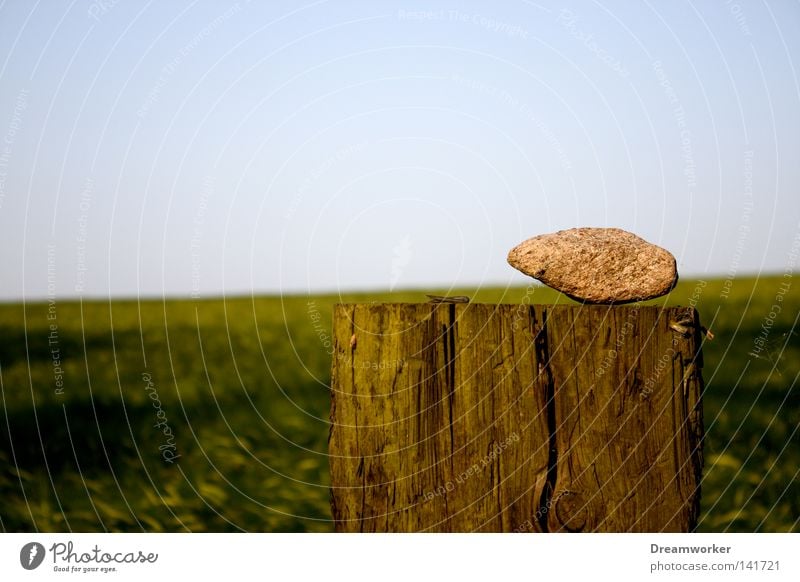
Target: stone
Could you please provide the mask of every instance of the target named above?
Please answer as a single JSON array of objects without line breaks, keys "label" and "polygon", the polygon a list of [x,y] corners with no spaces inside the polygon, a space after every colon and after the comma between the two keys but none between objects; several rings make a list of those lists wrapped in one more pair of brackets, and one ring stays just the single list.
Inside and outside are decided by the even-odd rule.
[{"label": "stone", "polygon": [[536,236],[521,243],[508,252],[508,261],[511,266],[578,301],[589,303],[607,304],[626,303],[651,299],[664,295],[673,289],[678,279],[675,258],[670,252],[646,241],[634,234],[618,228],[595,228],[583,227]]}]

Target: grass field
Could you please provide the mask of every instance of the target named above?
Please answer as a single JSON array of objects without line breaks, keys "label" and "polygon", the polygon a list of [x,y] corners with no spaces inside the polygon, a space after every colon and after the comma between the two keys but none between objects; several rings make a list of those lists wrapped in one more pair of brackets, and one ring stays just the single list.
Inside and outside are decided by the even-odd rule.
[{"label": "grass field", "polygon": [[[67,302],[0,305],[0,384],[3,410],[0,432],[0,530],[14,531],[331,531],[327,458],[330,357],[326,348],[332,304],[341,301],[425,301],[421,292],[336,296],[231,298],[223,300]],[[705,344],[705,467],[702,488],[701,531],[800,531],[800,491],[799,472],[800,376],[800,287],[784,276],[726,281],[682,281],[668,297],[650,303],[684,305],[694,301],[715,338]],[[476,302],[519,303],[526,289],[450,290],[451,294],[470,294]],[[546,289],[537,287],[531,300],[536,303],[571,302]]]}]

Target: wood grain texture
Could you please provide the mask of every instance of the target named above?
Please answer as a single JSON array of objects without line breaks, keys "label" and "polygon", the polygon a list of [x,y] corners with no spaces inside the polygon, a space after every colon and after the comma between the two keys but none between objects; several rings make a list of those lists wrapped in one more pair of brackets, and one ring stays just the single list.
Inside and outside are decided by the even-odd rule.
[{"label": "wood grain texture", "polygon": [[[488,305],[481,304],[340,304],[335,307],[330,449],[332,511],[337,531],[411,532],[416,531],[464,532],[623,531],[691,531],[698,512],[702,432],[699,322],[693,309],[644,307]],[[678,321],[691,332],[684,336],[669,326]]]}]

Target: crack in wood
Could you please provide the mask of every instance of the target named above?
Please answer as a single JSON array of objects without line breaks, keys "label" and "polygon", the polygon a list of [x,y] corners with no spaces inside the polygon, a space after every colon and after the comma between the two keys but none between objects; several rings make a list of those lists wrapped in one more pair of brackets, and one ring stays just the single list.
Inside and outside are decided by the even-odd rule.
[{"label": "crack in wood", "polygon": [[553,495],[556,489],[557,465],[558,459],[556,432],[555,387],[555,383],[550,363],[547,327],[547,309],[542,309],[542,321],[541,326],[536,326],[536,315],[533,307],[530,307],[530,314],[534,335],[535,356],[540,373],[544,378],[545,397],[548,434],[548,457],[546,481],[541,494],[537,511],[539,526],[544,533],[548,532],[548,512]]},{"label": "crack in wood", "polygon": [[449,317],[448,327],[446,331],[445,358],[445,363],[447,371],[446,376],[446,382],[449,410],[449,423],[451,454],[451,460],[455,450],[454,435],[454,420],[453,413],[456,384],[456,352],[455,348],[456,340],[456,306],[453,302],[448,305]]}]

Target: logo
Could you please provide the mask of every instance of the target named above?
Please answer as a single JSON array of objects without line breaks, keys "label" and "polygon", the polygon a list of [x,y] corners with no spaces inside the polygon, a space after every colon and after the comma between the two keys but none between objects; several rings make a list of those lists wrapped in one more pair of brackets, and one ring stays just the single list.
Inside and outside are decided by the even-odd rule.
[{"label": "logo", "polygon": [[35,542],[30,542],[23,546],[20,552],[20,562],[23,568],[27,570],[33,570],[40,566],[45,557],[45,549],[42,544]]},{"label": "logo", "polygon": [[393,257],[391,263],[391,268],[390,291],[394,290],[402,275],[404,268],[410,263],[412,256],[412,245],[410,237],[407,234],[398,244],[393,247]]}]

